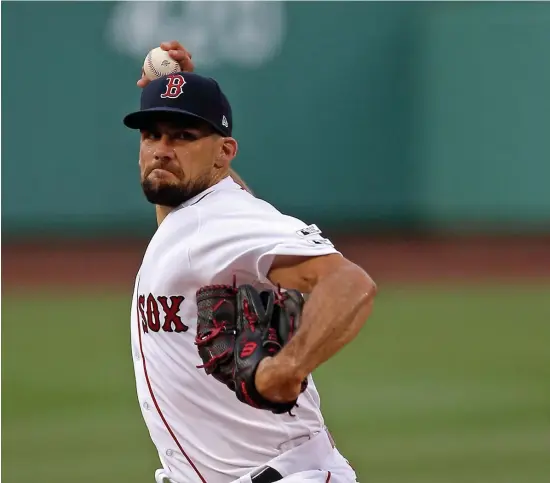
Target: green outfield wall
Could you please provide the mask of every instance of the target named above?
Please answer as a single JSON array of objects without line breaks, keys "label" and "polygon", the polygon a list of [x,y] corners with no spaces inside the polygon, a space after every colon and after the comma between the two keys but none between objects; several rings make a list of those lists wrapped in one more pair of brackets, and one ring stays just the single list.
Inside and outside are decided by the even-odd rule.
[{"label": "green outfield wall", "polygon": [[67,234],[106,234],[128,230],[139,235],[152,229],[152,210],[140,193],[137,166],[138,136],[122,126],[122,116],[139,105],[139,89],[135,85],[146,51],[164,39],[178,38],[193,52],[198,72],[218,78],[233,105],[235,133],[241,148],[234,166],[257,192],[286,212],[326,226],[366,229],[382,226],[449,228],[544,228],[550,224],[550,97],[547,92],[550,81],[550,4],[545,3],[253,2],[88,2],[3,2],[2,7],[2,219],[4,234],[37,236],[44,232]]}]

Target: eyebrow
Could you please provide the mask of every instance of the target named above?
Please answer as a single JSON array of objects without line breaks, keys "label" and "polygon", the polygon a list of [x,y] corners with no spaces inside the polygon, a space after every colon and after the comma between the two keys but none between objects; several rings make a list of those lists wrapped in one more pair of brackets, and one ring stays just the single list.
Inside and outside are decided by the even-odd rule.
[{"label": "eyebrow", "polygon": [[139,131],[149,133],[153,132],[156,133],[166,133],[169,135],[173,135],[182,132],[190,132],[197,135],[202,137],[206,137],[211,135],[216,132],[207,125],[199,126],[169,126],[161,129],[158,125],[153,126],[145,127]]}]

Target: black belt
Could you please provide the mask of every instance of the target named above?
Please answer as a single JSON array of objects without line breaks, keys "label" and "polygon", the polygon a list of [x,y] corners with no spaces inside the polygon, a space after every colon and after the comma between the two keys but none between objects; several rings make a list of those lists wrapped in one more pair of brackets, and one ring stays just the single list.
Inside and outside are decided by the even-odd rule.
[{"label": "black belt", "polygon": [[265,466],[251,474],[251,481],[254,483],[272,483],[280,480],[284,478],[278,471],[271,467]]}]

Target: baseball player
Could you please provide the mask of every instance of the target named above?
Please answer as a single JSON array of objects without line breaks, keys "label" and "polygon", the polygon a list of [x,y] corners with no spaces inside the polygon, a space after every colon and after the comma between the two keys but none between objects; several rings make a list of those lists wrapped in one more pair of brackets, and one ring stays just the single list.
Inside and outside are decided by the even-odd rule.
[{"label": "baseball player", "polygon": [[[232,113],[230,104],[217,82],[192,72],[191,56],[178,42],[160,44],[180,65],[183,71],[149,82],[143,78],[137,83],[142,88],[140,109],[124,117],[124,125],[141,132],[139,158],[142,189],[148,201],[156,206],[158,227],[147,248],[136,277],[131,310],[131,341],[138,397],[144,419],[163,465],[155,474],[157,483],[187,483],[356,482],[355,472],[335,446],[322,417],[319,395],[310,374],[352,340],[371,313],[376,285],[362,269],[344,258],[317,227],[278,212],[272,205],[252,195],[231,177],[231,164],[237,153],[237,142],[232,136]],[[266,172],[276,183],[281,174],[266,166]]]}]

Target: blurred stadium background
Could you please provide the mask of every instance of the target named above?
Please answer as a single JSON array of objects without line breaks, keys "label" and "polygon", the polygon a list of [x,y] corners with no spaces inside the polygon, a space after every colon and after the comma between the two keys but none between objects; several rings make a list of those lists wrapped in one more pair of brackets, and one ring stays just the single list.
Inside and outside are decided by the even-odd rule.
[{"label": "blurred stadium background", "polygon": [[2,480],[7,483],[38,481],[42,483],[151,482],[158,462],[136,403],[129,345],[129,307],[133,279],[148,239],[155,230],[153,211],[140,194],[137,165],[138,137],[124,128],[120,119],[139,104],[139,90],[135,85],[145,53],[162,40],[179,39],[193,52],[198,71],[218,78],[232,102],[240,151],[235,167],[257,193],[283,210],[321,227],[345,254],[365,267],[381,285],[375,314],[359,338],[316,373],[328,424],[340,448],[356,468],[362,483],[546,483],[550,481],[550,110],[550,4],[521,2],[414,3],[120,2],[2,2],[2,14],[2,424]]}]

